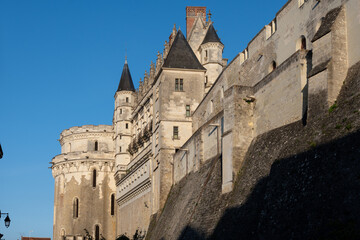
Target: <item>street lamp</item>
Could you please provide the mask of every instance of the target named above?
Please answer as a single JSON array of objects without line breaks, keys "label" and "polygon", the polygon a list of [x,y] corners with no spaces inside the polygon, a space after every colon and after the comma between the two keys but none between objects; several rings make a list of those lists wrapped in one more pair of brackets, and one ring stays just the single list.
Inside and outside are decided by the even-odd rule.
[{"label": "street lamp", "polygon": [[6,214],[7,215],[4,221],[5,222],[5,226],[7,229],[10,225],[11,220],[10,219],[8,215],[10,213],[1,213],[1,210],[0,212],[0,217],[1,219],[1,215],[5,215]]}]

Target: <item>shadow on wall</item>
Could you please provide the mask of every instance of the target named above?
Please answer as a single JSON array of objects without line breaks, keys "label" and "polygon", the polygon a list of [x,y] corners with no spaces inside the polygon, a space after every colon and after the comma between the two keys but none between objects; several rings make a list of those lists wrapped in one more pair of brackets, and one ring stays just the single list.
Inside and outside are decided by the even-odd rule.
[{"label": "shadow on wall", "polygon": [[245,203],[238,207],[227,209],[224,213],[211,236],[207,238],[200,232],[189,226],[184,229],[178,239],[260,239],[277,239],[360,239],[360,130],[344,137],[320,146],[314,146],[311,150],[283,159],[279,159],[272,164],[270,174],[258,182]]}]

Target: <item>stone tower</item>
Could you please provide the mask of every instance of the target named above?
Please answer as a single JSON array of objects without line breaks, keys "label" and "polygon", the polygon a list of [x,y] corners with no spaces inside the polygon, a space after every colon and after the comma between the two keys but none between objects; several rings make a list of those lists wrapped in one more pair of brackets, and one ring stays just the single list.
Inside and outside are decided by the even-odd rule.
[{"label": "stone tower", "polygon": [[[115,151],[115,162],[116,166],[115,179],[117,185],[119,181],[126,173],[127,166],[130,162],[130,154],[128,148],[132,140],[132,125],[131,118],[133,107],[136,102],[136,95],[134,86],[127,61],[126,59],[125,62],[120,80],[119,85],[114,97],[115,99],[115,106],[113,120],[114,135]],[[118,193],[116,199],[119,199]],[[119,218],[121,214],[117,214]]]},{"label": "stone tower", "polygon": [[87,125],[80,127],[73,127],[62,132],[59,139],[61,146],[61,154],[56,156],[52,160],[52,173],[55,180],[54,213],[54,221],[53,240],[74,239],[82,239],[85,234],[84,228],[96,239],[100,239],[102,235],[107,239],[115,239],[115,234],[116,220],[115,181],[113,177],[115,171],[113,135],[114,135],[112,126],[102,125],[97,126],[91,125]]},{"label": "stone tower", "polygon": [[207,70],[205,78],[205,88],[206,92],[208,91],[215,81],[223,69],[223,60],[222,55],[224,46],[221,42],[211,21],[203,41],[200,46],[201,63]]},{"label": "stone tower", "polygon": [[126,166],[130,163],[130,155],[127,149],[131,142],[132,136],[132,129],[131,116],[134,105],[136,101],[136,97],[134,85],[131,76],[127,60],[125,62],[120,80],[119,85],[114,97],[115,99],[115,106],[113,120],[114,133],[115,147],[115,159],[117,171],[116,172],[116,176],[121,177],[121,174],[124,174],[126,170]]}]

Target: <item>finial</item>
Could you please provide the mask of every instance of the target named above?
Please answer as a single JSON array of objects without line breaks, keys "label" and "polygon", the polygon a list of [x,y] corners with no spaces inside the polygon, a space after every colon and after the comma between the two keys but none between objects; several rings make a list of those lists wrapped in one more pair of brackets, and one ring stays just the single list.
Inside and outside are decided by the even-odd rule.
[{"label": "finial", "polygon": [[208,15],[208,21],[211,21],[211,17],[212,15],[210,11],[210,10],[209,8]]},{"label": "finial", "polygon": [[125,42],[125,64],[127,64],[127,45]]}]

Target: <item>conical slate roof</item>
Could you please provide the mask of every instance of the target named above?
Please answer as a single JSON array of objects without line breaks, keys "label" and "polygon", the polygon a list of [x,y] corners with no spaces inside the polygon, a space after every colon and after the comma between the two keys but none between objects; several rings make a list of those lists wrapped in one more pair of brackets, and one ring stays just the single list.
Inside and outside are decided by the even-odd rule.
[{"label": "conical slate roof", "polygon": [[202,43],[203,44],[210,42],[217,42],[221,43],[220,39],[217,34],[215,29],[214,28],[212,23],[209,27],[207,32]]},{"label": "conical slate roof", "polygon": [[127,60],[125,60],[125,62],[122,73],[120,80],[120,82],[117,91],[135,91],[134,85],[132,80],[128,65]]},{"label": "conical slate roof", "polygon": [[205,69],[198,60],[187,41],[184,36],[180,29],[178,31],[167,56],[165,61],[162,67],[171,68],[194,69],[198,69],[205,70]]}]

